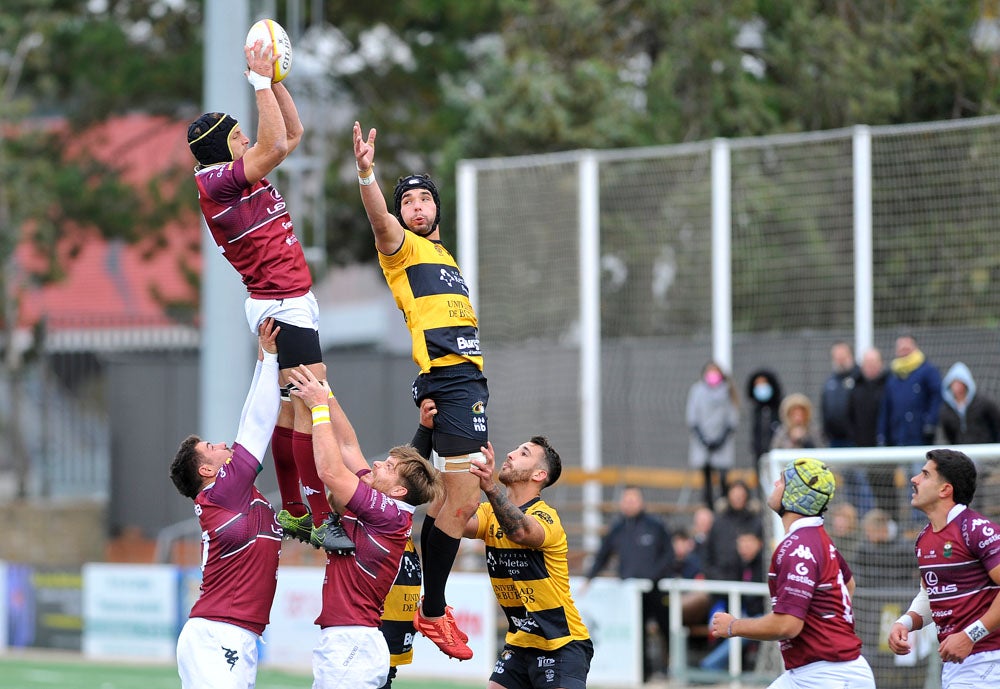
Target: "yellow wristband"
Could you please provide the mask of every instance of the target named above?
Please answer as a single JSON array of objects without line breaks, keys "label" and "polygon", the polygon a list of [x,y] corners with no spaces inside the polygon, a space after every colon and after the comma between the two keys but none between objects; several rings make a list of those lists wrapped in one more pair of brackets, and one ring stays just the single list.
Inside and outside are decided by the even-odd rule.
[{"label": "yellow wristband", "polygon": [[328,405],[317,405],[311,409],[313,426],[325,423],[330,423],[331,421],[330,413]]}]

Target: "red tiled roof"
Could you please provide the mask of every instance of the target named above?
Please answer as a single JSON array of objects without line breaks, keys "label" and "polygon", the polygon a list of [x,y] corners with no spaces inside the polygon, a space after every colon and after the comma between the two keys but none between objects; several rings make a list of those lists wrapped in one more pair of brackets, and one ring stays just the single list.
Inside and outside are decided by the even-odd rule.
[{"label": "red tiled roof", "polygon": [[[60,242],[59,254],[65,258],[79,245],[79,253],[65,264],[66,277],[58,282],[22,292],[19,325],[28,327],[45,315],[50,330],[88,328],[165,326],[174,324],[161,302],[197,302],[197,292],[185,277],[183,267],[200,272],[200,220],[195,211],[184,221],[174,222],[165,228],[165,247],[155,249],[151,240],[131,244],[103,239],[95,230],[77,234]],[[186,123],[147,115],[131,115],[110,120],[89,130],[76,140],[81,150],[115,166],[124,180],[139,186],[177,165],[193,167],[194,163],[186,144]],[[16,249],[15,260],[21,267],[38,269],[43,259],[26,238]],[[192,182],[190,189],[183,187],[177,193],[196,193]]]}]

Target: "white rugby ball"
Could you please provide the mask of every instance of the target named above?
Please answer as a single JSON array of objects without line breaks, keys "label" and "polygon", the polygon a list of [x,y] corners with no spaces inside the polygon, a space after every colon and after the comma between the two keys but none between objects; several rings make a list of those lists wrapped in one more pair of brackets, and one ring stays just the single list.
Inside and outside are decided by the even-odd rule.
[{"label": "white rugby ball", "polygon": [[283,27],[272,19],[262,19],[252,25],[247,35],[246,46],[252,46],[259,40],[263,41],[264,45],[271,44],[273,48],[273,53],[277,56],[274,62],[274,73],[273,82],[280,82],[289,74],[292,63],[292,46],[287,33]]}]

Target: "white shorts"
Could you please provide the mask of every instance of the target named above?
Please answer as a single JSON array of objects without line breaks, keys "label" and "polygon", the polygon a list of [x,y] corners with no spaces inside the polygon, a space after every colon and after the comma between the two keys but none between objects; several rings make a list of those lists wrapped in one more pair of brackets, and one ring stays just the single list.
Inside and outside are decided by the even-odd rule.
[{"label": "white shorts", "polygon": [[378,628],[361,626],[338,626],[322,629],[317,647],[313,653],[313,689],[378,689],[384,685],[388,677],[390,656],[385,638]]},{"label": "white shorts", "polygon": [[248,630],[226,623],[196,617],[187,619],[178,638],[176,654],[179,673],[183,689],[252,689],[256,682],[258,658],[257,636]]},{"label": "white shorts", "polygon": [[876,689],[873,673],[867,661],[862,655],[855,660],[842,662],[818,661],[784,672],[767,689]]},{"label": "white shorts", "polygon": [[994,687],[1000,684],[1000,651],[985,651],[970,655],[961,663],[948,662],[942,664],[942,689],[983,689],[987,687]]},{"label": "white shorts", "polygon": [[319,312],[318,303],[313,292],[309,291],[304,295],[299,297],[280,299],[261,299],[247,298],[245,302],[245,310],[248,324],[252,333],[256,335],[260,324],[268,317],[299,327],[319,330]]}]

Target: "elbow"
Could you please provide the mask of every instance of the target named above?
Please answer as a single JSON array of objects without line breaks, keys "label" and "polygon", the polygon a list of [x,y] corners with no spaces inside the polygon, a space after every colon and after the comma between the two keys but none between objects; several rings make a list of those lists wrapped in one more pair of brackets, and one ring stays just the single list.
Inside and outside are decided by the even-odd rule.
[{"label": "elbow", "polygon": [[780,622],[778,626],[778,640],[792,639],[797,637],[802,631],[804,625],[804,621],[792,615],[784,615],[779,617]]}]

